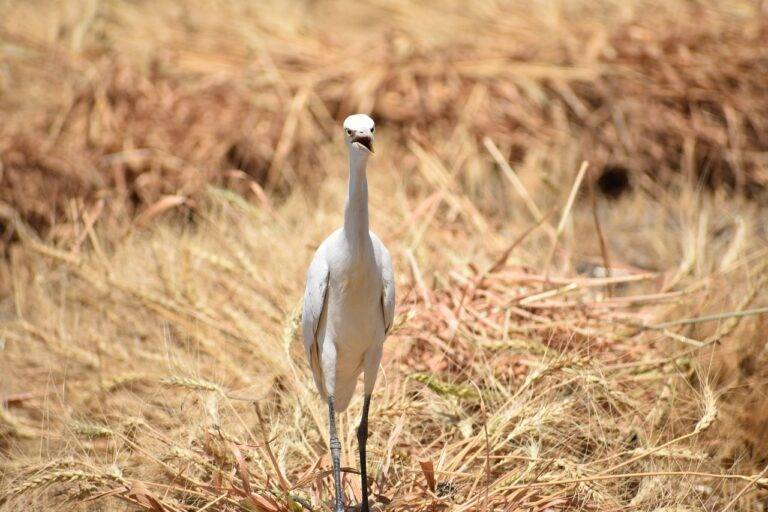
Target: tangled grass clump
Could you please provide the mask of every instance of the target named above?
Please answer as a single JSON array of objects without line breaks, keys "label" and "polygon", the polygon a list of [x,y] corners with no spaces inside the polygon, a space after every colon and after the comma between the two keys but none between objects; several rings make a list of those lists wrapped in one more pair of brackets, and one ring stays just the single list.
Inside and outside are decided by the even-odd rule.
[{"label": "tangled grass clump", "polygon": [[[768,271],[765,193],[766,175],[766,18],[759,4],[739,0],[720,5],[674,1],[416,3],[398,0],[387,3],[312,2],[312,21],[290,3],[192,3],[187,11],[170,2],[63,2],[42,14],[38,3],[14,3],[0,22],[1,52],[8,58],[0,79],[0,249],[0,510],[292,511],[328,509],[331,488],[324,408],[318,403],[299,340],[299,305],[307,262],[320,239],[340,223],[346,178],[338,120],[351,111],[370,111],[377,120],[377,151],[369,173],[371,223],[392,252],[401,297],[372,405],[369,456],[375,510],[451,511],[532,510],[761,511],[766,497]],[[353,468],[359,396],[340,420],[346,502],[354,506],[362,494]]]},{"label": "tangled grass clump", "polygon": [[[118,499],[147,510],[322,510],[332,493],[325,442],[325,416],[317,405],[297,329],[302,268],[312,249],[293,236],[303,208],[289,201],[278,213],[286,224],[269,222],[272,213],[213,189],[196,228],[171,219],[117,241],[107,231],[94,230],[89,250],[53,246],[27,231],[4,272],[19,292],[8,295],[20,315],[3,323],[0,334],[7,343],[3,371],[18,397],[9,394],[1,417],[4,449],[23,454],[4,463],[2,501],[10,510],[68,499],[87,509],[91,500]],[[702,321],[693,305],[717,290],[690,272],[672,289],[658,288],[659,273],[630,270],[608,278],[568,272],[547,277],[524,259],[553,239],[540,222],[489,255],[470,258],[466,266],[445,263],[460,257],[461,248],[432,250],[447,232],[429,232],[419,259],[398,243],[391,243],[397,256],[402,297],[374,403],[371,445],[374,496],[379,507],[394,510],[532,508],[536,510],[603,510],[627,506],[719,509],[741,490],[768,483],[762,474],[752,476],[723,467],[715,441],[727,424],[717,418],[723,406],[695,354],[710,354],[746,322],[762,292],[746,280],[747,292],[715,332],[707,335],[688,330]],[[346,460],[353,460],[356,401],[340,422]],[[344,492],[352,504],[361,494],[350,468],[344,473]],[[576,242],[564,231],[559,251],[575,254]],[[721,271],[735,279],[749,258]],[[47,439],[45,454],[28,452],[42,435]],[[578,207],[571,212],[577,225],[592,216]],[[42,371],[55,386],[46,389],[34,383]],[[677,311],[689,311],[693,318],[666,320]],[[61,465],[43,465],[48,457],[67,461]],[[421,232],[405,214],[402,224]],[[333,217],[317,225],[319,236]],[[334,195],[342,179],[326,189]],[[258,250],[269,242],[272,252]]]}]

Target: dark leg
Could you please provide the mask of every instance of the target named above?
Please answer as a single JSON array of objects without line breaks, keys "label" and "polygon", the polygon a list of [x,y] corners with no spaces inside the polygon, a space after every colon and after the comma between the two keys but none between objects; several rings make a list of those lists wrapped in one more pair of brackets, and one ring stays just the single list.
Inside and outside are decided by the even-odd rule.
[{"label": "dark leg", "polygon": [[357,434],[359,446],[362,495],[361,512],[369,512],[368,495],[367,470],[366,465],[366,448],[368,433],[368,415],[371,395],[365,395],[362,416],[358,429]]},{"label": "dark leg", "polygon": [[342,494],[340,467],[340,458],[341,446],[337,435],[336,424],[336,418],[334,402],[334,397],[330,396],[328,400],[329,412],[330,440],[330,446],[332,461],[335,490],[335,512],[344,512]]}]

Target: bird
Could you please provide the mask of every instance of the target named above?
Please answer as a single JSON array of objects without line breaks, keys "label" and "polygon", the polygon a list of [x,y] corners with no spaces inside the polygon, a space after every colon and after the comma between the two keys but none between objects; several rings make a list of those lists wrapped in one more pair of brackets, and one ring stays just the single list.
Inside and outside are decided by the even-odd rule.
[{"label": "bird", "polygon": [[372,118],[364,114],[354,114],[346,118],[343,124],[344,139],[348,150],[349,175],[343,226],[328,236],[316,250],[308,270],[302,315],[302,330],[306,354],[318,392],[327,403],[329,418],[329,440],[335,488],[335,512],[344,512],[340,474],[340,444],[336,429],[336,414],[346,409],[354,393],[358,377],[363,373],[364,399],[361,419],[357,431],[359,448],[362,495],[361,512],[369,511],[366,460],[366,446],[368,435],[368,413],[382,355],[383,344],[392,327],[395,308],[395,286],[393,266],[389,251],[377,236],[369,230],[367,171],[369,158],[374,154],[373,147],[375,124]]}]

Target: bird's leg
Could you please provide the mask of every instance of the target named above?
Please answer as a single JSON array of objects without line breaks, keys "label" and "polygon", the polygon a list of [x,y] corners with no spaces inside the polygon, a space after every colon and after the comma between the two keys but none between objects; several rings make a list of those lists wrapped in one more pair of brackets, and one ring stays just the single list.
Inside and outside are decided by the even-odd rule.
[{"label": "bird's leg", "polygon": [[335,490],[335,512],[344,512],[342,494],[340,464],[340,459],[341,445],[337,435],[336,424],[336,416],[333,396],[329,396],[328,400],[329,414],[330,440],[330,448],[332,461]]},{"label": "bird's leg", "polygon": [[364,398],[364,402],[361,420],[357,432],[357,436],[359,445],[360,465],[361,483],[362,493],[361,512],[369,512],[367,472],[366,463],[366,447],[368,435],[368,416],[371,394],[366,394]]}]

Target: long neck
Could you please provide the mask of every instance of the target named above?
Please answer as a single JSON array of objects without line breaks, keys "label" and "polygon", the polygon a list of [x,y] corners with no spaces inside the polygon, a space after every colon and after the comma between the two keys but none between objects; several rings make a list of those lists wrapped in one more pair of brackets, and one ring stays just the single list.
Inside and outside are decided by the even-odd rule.
[{"label": "long neck", "polygon": [[350,149],[348,191],[345,208],[344,231],[346,238],[354,245],[360,245],[367,239],[369,231],[367,178],[366,176],[367,156],[354,149]]}]

